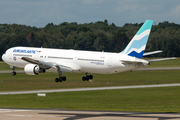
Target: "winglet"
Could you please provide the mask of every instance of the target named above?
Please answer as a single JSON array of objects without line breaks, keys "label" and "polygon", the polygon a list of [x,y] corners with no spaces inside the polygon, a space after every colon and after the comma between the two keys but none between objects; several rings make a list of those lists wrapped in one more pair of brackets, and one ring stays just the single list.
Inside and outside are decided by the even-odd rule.
[{"label": "winglet", "polygon": [[153,22],[153,20],[146,20],[146,21],[136,34],[127,46],[121,53],[124,54],[126,54],[130,56],[136,57],[142,59],[146,46],[149,36],[150,32]]}]

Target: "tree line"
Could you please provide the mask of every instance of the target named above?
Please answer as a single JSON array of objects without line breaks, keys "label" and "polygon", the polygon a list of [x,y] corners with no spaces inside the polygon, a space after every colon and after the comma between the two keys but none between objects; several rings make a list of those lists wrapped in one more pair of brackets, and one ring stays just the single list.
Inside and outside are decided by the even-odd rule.
[{"label": "tree line", "polygon": [[[133,24],[127,23],[121,27],[116,26],[114,23],[110,24],[109,25],[107,20],[103,20],[105,21],[100,21],[93,23],[78,24],[75,22],[70,23],[66,22],[56,25],[52,23],[48,23],[45,27],[41,28],[27,26],[23,25],[13,24],[0,24],[0,56],[9,48],[17,46],[38,47],[54,48],[63,49],[87,50],[94,51],[117,52],[121,52],[126,46],[142,25],[143,23],[138,24],[138,23]],[[164,52],[152,57],[174,57],[175,55],[177,58],[180,54],[180,24],[170,23],[167,20],[156,25],[153,25],[146,49],[146,52],[151,51],[160,50]]]}]

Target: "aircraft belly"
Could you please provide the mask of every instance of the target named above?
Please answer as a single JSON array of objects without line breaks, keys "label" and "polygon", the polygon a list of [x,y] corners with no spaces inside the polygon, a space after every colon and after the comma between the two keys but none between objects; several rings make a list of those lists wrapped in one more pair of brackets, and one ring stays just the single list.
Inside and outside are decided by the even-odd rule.
[{"label": "aircraft belly", "polygon": [[127,67],[126,67],[118,62],[117,64],[112,64],[110,67],[109,65],[105,63],[101,64],[86,63],[79,65],[81,66],[81,70],[79,71],[73,71],[76,72],[93,73],[106,74],[112,74],[121,72],[133,69],[134,67],[135,66]]}]

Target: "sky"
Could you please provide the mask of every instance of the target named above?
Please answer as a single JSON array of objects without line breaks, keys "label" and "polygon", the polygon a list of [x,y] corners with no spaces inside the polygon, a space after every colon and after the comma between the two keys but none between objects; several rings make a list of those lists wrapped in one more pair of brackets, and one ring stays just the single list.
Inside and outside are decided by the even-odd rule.
[{"label": "sky", "polygon": [[180,24],[180,0],[0,0],[0,24],[13,24],[13,23],[26,25],[29,26],[34,26],[39,28],[44,27],[49,23],[53,23],[58,25],[64,22],[76,22],[79,24],[90,23],[92,22],[103,21],[107,19],[109,24],[113,23],[117,26],[122,26],[126,23],[141,23],[148,19],[153,20],[155,25],[161,22],[167,21],[177,23],[175,24]]}]

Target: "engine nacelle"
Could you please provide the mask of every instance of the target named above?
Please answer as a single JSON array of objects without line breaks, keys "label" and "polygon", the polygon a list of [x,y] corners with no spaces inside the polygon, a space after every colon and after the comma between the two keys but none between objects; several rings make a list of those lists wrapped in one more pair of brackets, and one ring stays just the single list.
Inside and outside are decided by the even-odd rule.
[{"label": "engine nacelle", "polygon": [[38,75],[40,73],[45,73],[46,71],[46,70],[41,68],[37,65],[31,64],[27,64],[24,68],[25,73],[29,75]]}]

